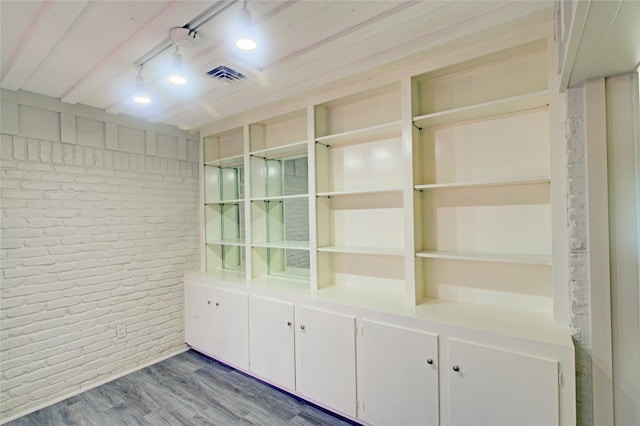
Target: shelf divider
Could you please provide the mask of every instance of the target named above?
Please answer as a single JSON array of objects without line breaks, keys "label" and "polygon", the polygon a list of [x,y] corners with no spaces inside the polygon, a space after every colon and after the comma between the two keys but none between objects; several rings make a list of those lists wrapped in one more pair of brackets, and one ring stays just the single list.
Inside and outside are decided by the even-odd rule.
[{"label": "shelf divider", "polygon": [[317,143],[334,147],[345,146],[368,142],[375,140],[382,140],[397,136],[401,136],[401,121],[395,121],[368,127],[339,133],[318,137],[315,139]]},{"label": "shelf divider", "polygon": [[449,189],[483,187],[503,186],[520,185],[543,184],[550,184],[550,177],[531,177],[529,178],[501,179],[488,181],[466,182],[456,182],[433,184],[427,184],[415,185],[415,190],[426,190]]},{"label": "shelf divider", "polygon": [[204,242],[206,243],[204,244],[210,245],[231,246],[239,246],[243,247],[246,246],[245,241],[243,240],[209,240]]},{"label": "shelf divider", "polygon": [[350,254],[382,255],[389,256],[404,256],[404,248],[374,247],[356,247],[336,246],[332,245],[330,246],[317,247],[319,252],[345,253]]},{"label": "shelf divider", "polygon": [[316,194],[319,197],[331,197],[350,196],[371,195],[375,195],[397,193],[401,193],[403,189],[390,189],[372,190],[354,190],[338,191],[320,192]]},{"label": "shelf divider", "polygon": [[306,140],[275,147],[258,150],[250,152],[250,156],[260,157],[267,159],[274,159],[284,157],[292,156],[300,154],[307,154],[308,144]]},{"label": "shelf divider", "polygon": [[548,106],[548,91],[544,90],[527,94],[487,102],[479,104],[466,106],[419,116],[413,118],[413,123],[420,127],[432,127],[461,122],[468,121],[524,111]]},{"label": "shelf divider", "polygon": [[229,167],[240,166],[244,164],[244,155],[236,155],[219,159],[207,161],[203,164],[206,166],[213,166],[222,168]]},{"label": "shelf divider", "polygon": [[263,242],[256,243],[252,243],[252,247],[261,248],[280,248],[285,249],[306,250],[310,250],[309,241],[304,241],[285,240],[281,241]]},{"label": "shelf divider", "polygon": [[549,255],[533,255],[513,254],[491,253],[464,252],[444,251],[420,251],[416,253],[416,257],[426,258],[443,259],[487,262],[525,264],[547,266],[552,266],[552,257]]}]

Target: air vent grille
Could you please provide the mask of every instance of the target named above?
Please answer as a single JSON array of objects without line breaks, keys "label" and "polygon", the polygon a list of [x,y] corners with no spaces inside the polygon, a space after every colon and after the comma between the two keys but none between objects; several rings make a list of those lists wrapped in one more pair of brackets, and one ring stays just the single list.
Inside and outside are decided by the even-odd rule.
[{"label": "air vent grille", "polygon": [[206,74],[218,80],[227,84],[233,84],[241,81],[247,78],[246,75],[225,65],[220,65],[210,70]]}]

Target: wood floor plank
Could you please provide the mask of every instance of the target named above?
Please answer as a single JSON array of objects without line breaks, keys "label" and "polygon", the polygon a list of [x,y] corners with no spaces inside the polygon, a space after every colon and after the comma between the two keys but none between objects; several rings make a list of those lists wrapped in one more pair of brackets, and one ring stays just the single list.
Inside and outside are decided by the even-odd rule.
[{"label": "wood floor plank", "polygon": [[232,368],[193,351],[188,351],[176,356],[10,422],[6,426],[44,425],[49,426],[121,426],[169,426],[246,425],[273,426],[292,425],[343,426],[356,424],[281,391]]}]

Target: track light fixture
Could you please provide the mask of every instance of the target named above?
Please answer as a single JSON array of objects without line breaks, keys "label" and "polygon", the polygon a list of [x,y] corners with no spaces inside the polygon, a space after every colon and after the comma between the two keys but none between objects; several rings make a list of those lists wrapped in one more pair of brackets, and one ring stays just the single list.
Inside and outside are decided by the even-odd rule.
[{"label": "track light fixture", "polygon": [[151,102],[151,99],[146,89],[143,77],[142,76],[142,67],[141,65],[137,67],[138,71],[138,75],[136,76],[135,81],[136,87],[134,92],[133,99],[136,103],[143,104],[147,104]]},{"label": "track light fixture", "polygon": [[239,27],[238,37],[236,41],[236,46],[241,49],[249,51],[254,50],[257,46],[252,28],[252,23],[251,14],[247,7],[247,0],[244,0],[243,7],[240,11],[239,18]]},{"label": "track light fixture", "polygon": [[183,71],[182,62],[182,56],[179,52],[179,47],[176,43],[176,49],[172,56],[172,67],[171,72],[168,78],[170,82],[171,82],[177,85],[183,85],[187,83],[187,80]]}]

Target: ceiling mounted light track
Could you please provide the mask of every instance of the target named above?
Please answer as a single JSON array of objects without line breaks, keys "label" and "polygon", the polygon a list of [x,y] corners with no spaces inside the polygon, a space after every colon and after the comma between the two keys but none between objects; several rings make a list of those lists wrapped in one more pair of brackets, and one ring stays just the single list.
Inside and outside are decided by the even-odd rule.
[{"label": "ceiling mounted light track", "polygon": [[170,30],[170,37],[174,45],[178,47],[187,48],[191,48],[197,46],[200,40],[197,32],[193,29],[185,27],[178,27]]}]

